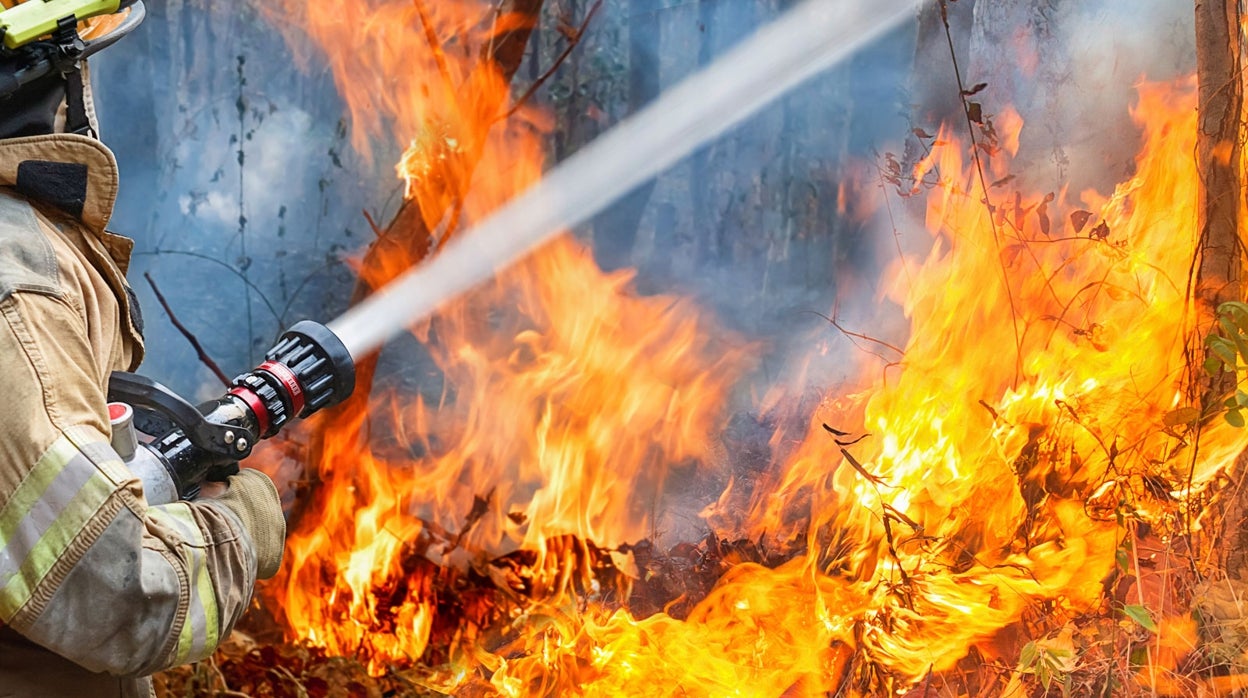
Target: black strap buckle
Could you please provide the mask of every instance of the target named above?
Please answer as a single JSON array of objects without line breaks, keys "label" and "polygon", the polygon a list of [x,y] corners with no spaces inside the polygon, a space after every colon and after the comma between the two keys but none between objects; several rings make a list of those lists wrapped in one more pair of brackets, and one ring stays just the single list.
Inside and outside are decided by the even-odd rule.
[{"label": "black strap buckle", "polygon": [[75,69],[87,47],[77,30],[78,20],[73,14],[58,20],[57,28],[53,33],[51,38],[53,43],[57,45],[61,58],[69,65],[73,65]]}]

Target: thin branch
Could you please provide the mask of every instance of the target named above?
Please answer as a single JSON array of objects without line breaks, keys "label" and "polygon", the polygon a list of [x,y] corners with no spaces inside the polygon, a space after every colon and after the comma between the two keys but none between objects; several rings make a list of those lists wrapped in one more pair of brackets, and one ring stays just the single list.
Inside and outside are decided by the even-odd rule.
[{"label": "thin branch", "polygon": [[275,321],[281,322],[281,316],[263,291],[237,268],[215,257],[201,253],[183,250],[157,249],[150,251],[140,251],[133,253],[135,257],[142,256],[179,255],[193,258],[216,264],[237,277],[247,286],[255,291]]},{"label": "thin branch", "polygon": [[[815,311],[808,311],[826,321],[843,334],[848,337],[870,342],[879,345],[895,352],[900,356],[904,357],[906,351],[892,344],[865,334],[849,330],[841,325],[836,319]],[[882,359],[887,358],[873,352],[868,352]]]},{"label": "thin branch", "polygon": [[586,31],[589,24],[603,4],[603,0],[597,0],[591,7],[575,34],[575,38],[570,41],[551,66],[537,79],[529,87],[498,120],[503,120],[512,116],[523,107],[536,91],[542,87],[554,74],[558,69],[569,57],[574,49],[578,46]]},{"label": "thin branch", "polygon": [[457,100],[457,89],[451,74],[450,68],[447,63],[442,43],[432,25],[422,3],[418,0],[413,0],[413,5],[416,10],[422,26],[423,31],[448,94],[458,107]]},{"label": "thin branch", "polygon": [[[965,88],[953,43],[947,9],[947,0],[940,0],[941,17],[943,22],[964,115],[972,145],[972,154],[984,198],[983,202],[988,209],[988,216],[999,258],[1002,252],[999,232],[989,192],[989,186],[985,176],[983,166],[967,99],[968,92]],[[1022,341],[1018,324],[1018,314],[1004,261],[1001,266],[1003,284],[1011,309],[1011,318],[1016,346],[1015,369],[1015,385],[1022,376]]]},{"label": "thin branch", "polygon": [[179,321],[166,299],[161,292],[149,272],[145,272],[144,276],[151,287],[157,299],[175,327],[187,340],[195,350],[200,361],[216,375],[226,387],[230,386],[231,382],[229,378],[205,350],[195,335]]},{"label": "thin branch", "polygon": [[375,237],[379,239],[383,237],[384,233],[368,210],[364,209],[362,213]]}]

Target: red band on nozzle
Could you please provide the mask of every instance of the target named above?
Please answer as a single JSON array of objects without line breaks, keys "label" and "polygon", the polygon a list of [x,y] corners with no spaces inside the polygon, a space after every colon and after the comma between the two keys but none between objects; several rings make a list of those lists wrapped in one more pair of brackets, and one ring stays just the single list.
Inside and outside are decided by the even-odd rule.
[{"label": "red band on nozzle", "polygon": [[253,413],[257,422],[258,434],[262,437],[267,434],[270,426],[270,416],[266,407],[263,402],[251,389],[242,386],[238,386],[231,389],[228,393],[241,399]]},{"label": "red band on nozzle", "polygon": [[265,361],[256,368],[262,370],[278,379],[285,387],[291,403],[291,418],[297,418],[301,413],[305,405],[305,398],[304,391],[295,374],[284,364],[274,361]]}]

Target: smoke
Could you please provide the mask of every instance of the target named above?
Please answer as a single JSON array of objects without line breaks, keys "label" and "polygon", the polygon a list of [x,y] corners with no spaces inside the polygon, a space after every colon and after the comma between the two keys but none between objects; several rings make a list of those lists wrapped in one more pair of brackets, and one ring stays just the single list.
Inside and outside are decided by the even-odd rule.
[{"label": "smoke", "polygon": [[358,157],[347,144],[342,105],[326,73],[299,71],[280,39],[246,7],[196,0],[184,3],[149,3],[149,17],[140,29],[91,61],[103,139],[116,153],[121,172],[120,193],[111,228],[137,241],[129,277],[145,310],[147,355],[141,370],[185,395],[203,398],[220,393],[220,385],[168,319],[143,277],[150,272],[172,309],[228,374],[249,369],[282,329],[303,318],[324,319],[344,308],[353,279],[341,259],[372,237],[360,210],[383,211],[399,186],[388,163],[373,165]]},{"label": "smoke", "polygon": [[[836,341],[840,334],[824,319],[837,304],[838,290],[851,286],[871,297],[862,284],[876,276],[875,246],[863,211],[876,205],[861,199],[879,194],[868,164],[898,146],[908,131],[909,77],[913,63],[915,26],[907,23],[855,54],[853,58],[814,79],[656,179],[651,187],[619,202],[585,231],[608,266],[637,266],[641,291],[689,293],[734,331],[770,345],[757,380],[761,386],[778,382],[801,359],[803,380],[827,386],[843,378],[849,344]],[[715,58],[785,8],[749,0],[729,0],[712,3],[683,3],[660,8],[638,3],[617,14],[606,13],[582,45],[589,55],[607,54],[632,82],[628,94],[611,93],[593,80],[575,84],[573,75],[557,73],[551,83],[556,106],[574,116],[594,104],[616,120],[644,105],[652,90],[664,90]],[[804,360],[813,352],[826,357],[824,370]],[[865,175],[873,179],[867,186],[857,180]]]},{"label": "smoke", "polygon": [[1090,187],[1106,192],[1132,170],[1132,158],[1140,146],[1139,135],[1128,117],[1127,106],[1134,101],[1134,86],[1142,80],[1167,81],[1195,72],[1194,13],[1189,4],[1155,0],[1127,3],[1111,2],[1067,3],[1009,0],[976,3],[967,84],[988,83],[981,100],[989,113],[1011,103],[1025,119],[1017,161],[1023,186],[1053,190],[1068,182],[1074,192]]}]

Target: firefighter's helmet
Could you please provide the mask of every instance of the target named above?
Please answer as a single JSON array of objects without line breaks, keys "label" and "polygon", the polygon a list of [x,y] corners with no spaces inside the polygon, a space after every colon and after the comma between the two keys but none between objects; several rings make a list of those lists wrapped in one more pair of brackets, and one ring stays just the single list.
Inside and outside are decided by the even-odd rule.
[{"label": "firefighter's helmet", "polygon": [[141,23],[146,13],[142,0],[0,0],[0,138],[66,132],[94,135],[97,131],[86,69],[86,59],[114,43]]},{"label": "firefighter's helmet", "polygon": [[[135,0],[0,0],[0,35],[3,39],[3,48],[11,51],[36,40],[49,37],[59,29],[69,25],[75,26],[82,40],[89,42],[100,40],[127,24],[136,12]],[[136,13],[143,13],[140,5]]]}]

